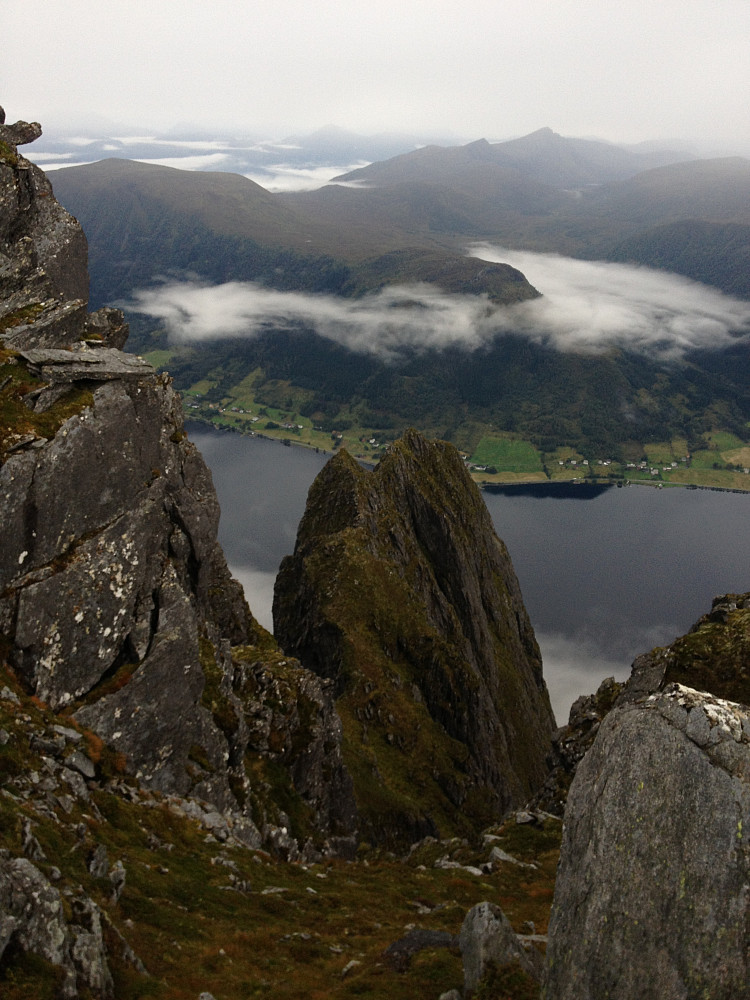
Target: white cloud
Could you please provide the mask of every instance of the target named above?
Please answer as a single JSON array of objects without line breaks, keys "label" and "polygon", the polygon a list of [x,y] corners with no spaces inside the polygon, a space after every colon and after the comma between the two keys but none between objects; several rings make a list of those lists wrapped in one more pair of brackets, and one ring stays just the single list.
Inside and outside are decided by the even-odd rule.
[{"label": "white cloud", "polygon": [[209,154],[201,154],[172,157],[154,158],[139,158],[136,162],[176,168],[186,170],[204,170],[214,168],[219,169],[221,165],[229,159],[225,153],[211,153]]},{"label": "white cloud", "polygon": [[164,138],[158,138],[154,136],[112,136],[114,140],[123,145],[130,145],[141,146],[148,145],[211,151],[222,150],[227,148],[226,142],[219,140],[184,140]]},{"label": "white cloud", "polygon": [[[73,156],[73,152],[45,152],[41,155],[46,160],[50,161],[69,160]],[[61,166],[69,166],[69,163],[62,163]]]},{"label": "white cloud", "polygon": [[37,158],[33,158],[32,161],[47,173],[61,168],[74,167],[87,165],[92,161],[51,161],[47,162],[46,158],[48,154],[42,154]]},{"label": "white cloud", "polygon": [[360,161],[349,165],[341,166],[297,166],[281,163],[271,164],[261,172],[250,172],[243,175],[273,193],[312,190],[322,187],[337,176],[367,165],[367,161]]},{"label": "white cloud", "polygon": [[505,250],[484,246],[472,251],[483,259],[509,262],[520,269],[544,295],[538,299],[506,307],[493,306],[485,296],[448,294],[431,285],[394,286],[360,299],[277,291],[242,281],[213,286],[194,282],[173,282],[135,293],[130,308],[163,320],[173,338],[186,341],[252,336],[275,327],[304,326],[351,349],[392,359],[405,350],[442,349],[455,345],[474,350],[488,343],[500,333],[514,332],[564,351],[596,352],[617,346],[666,358],[679,358],[688,349],[725,347],[750,331],[750,304],[667,272],[616,264],[575,260],[558,256]]},{"label": "white cloud", "polygon": [[584,626],[575,634],[547,633],[537,630],[536,637],[542,654],[543,672],[558,727],[567,724],[571,705],[579,696],[593,694],[605,678],[612,677],[621,682],[629,678],[633,661],[637,655],[673,641],[684,629],[668,624],[657,624],[646,628],[634,628],[630,625],[619,633],[615,625],[614,634],[605,632],[593,633]]},{"label": "white cloud", "polygon": [[247,602],[253,615],[260,624],[269,631],[273,631],[272,608],[275,573],[262,572],[245,566],[230,565],[230,572],[242,585]]},{"label": "white cloud", "polygon": [[736,333],[750,333],[750,303],[732,297],[710,287],[665,271],[607,262],[577,260],[556,255],[510,250],[485,244],[471,248],[472,255],[488,261],[509,263],[523,272],[542,297],[498,312],[496,318],[500,328],[522,333],[537,341],[547,341],[560,350],[600,351],[615,346],[666,357],[680,357],[687,350],[698,348],[721,348],[734,342]]},{"label": "white cloud", "polygon": [[191,341],[254,335],[277,326],[298,325],[312,327],[317,333],[356,351],[392,358],[403,349],[444,348],[451,345],[464,345],[473,350],[494,336],[491,321],[495,314],[486,297],[452,295],[427,285],[391,287],[357,300],[295,292],[280,292],[249,283],[235,282],[214,286],[184,282],[168,284],[136,293],[129,308],[162,319],[175,339]]}]

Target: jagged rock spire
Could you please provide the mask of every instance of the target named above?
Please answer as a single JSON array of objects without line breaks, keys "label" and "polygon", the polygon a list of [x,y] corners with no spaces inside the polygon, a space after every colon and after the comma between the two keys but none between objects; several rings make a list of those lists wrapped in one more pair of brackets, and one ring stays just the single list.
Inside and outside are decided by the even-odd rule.
[{"label": "jagged rock spire", "polygon": [[496,536],[487,510],[456,449],[446,442],[432,442],[409,430],[371,473],[364,470],[345,452],[338,452],[313,483],[293,556],[284,559],[275,587],[274,623],[281,646],[311,669],[334,682],[347,739],[347,763],[355,779],[362,827],[373,841],[390,842],[475,830],[527,800],[543,783],[554,722],[543,678],[539,651],[507,550]]}]

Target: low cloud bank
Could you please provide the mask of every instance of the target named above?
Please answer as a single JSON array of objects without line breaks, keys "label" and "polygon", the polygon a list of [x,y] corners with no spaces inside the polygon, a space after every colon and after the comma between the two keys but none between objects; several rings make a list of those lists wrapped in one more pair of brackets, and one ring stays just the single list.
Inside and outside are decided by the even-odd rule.
[{"label": "low cloud bank", "polygon": [[305,166],[283,163],[276,163],[262,169],[246,172],[244,176],[262,186],[271,193],[294,192],[314,190],[326,185],[335,177],[367,165],[367,161],[360,161],[348,165],[336,166]]},{"label": "low cloud bank", "polygon": [[484,245],[472,248],[472,255],[490,261],[510,263],[523,272],[543,297],[510,306],[493,306],[485,296],[453,295],[427,284],[391,287],[358,300],[296,292],[281,292],[242,281],[213,286],[194,282],[172,282],[135,293],[130,308],[163,320],[173,340],[200,341],[233,337],[251,337],[278,327],[305,327],[348,348],[392,361],[402,352],[460,346],[473,351],[502,333],[516,333],[563,351],[599,352],[615,346],[667,359],[680,359],[689,349],[719,349],[750,333],[750,304],[693,281],[669,273],[627,265],[582,261],[552,255],[515,251]]},{"label": "low cloud bank", "polygon": [[136,158],[135,162],[186,170],[197,171],[219,169],[230,160],[226,153],[216,152],[203,154],[141,158]]},{"label": "low cloud bank", "polygon": [[511,307],[498,317],[504,328],[525,334],[536,341],[544,340],[561,350],[601,351],[614,346],[665,357],[679,358],[688,350],[705,348],[718,349],[732,342],[736,333],[750,333],[750,303],[724,294],[716,289],[671,273],[643,267],[594,261],[584,261],[557,255],[519,251],[483,244],[471,248],[471,255],[487,261],[508,263],[522,271],[533,286],[542,293],[542,298]]},{"label": "low cloud bank", "polygon": [[295,326],[312,328],[320,335],[358,352],[371,353],[386,359],[395,358],[403,349],[420,350],[460,345],[474,349],[489,341],[496,334],[492,323],[495,313],[485,297],[452,295],[428,285],[392,287],[358,300],[294,292],[281,292],[242,282],[230,282],[215,287],[189,282],[168,284],[135,293],[130,308],[163,320],[171,336],[181,341],[201,341],[232,337],[251,337],[273,328]]},{"label": "low cloud bank", "polygon": [[249,567],[229,564],[231,575],[242,585],[247,602],[255,619],[269,632],[273,632],[273,618],[272,613],[273,593],[276,574],[256,570]]}]

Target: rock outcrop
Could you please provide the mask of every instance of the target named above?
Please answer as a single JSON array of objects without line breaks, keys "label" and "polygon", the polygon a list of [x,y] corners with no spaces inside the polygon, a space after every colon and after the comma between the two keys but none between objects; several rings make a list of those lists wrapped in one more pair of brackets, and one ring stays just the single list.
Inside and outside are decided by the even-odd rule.
[{"label": "rock outcrop", "polygon": [[602,721],[612,708],[624,685],[610,677],[603,680],[596,693],[578,698],[571,706],[568,723],[557,730],[552,737],[552,748],[547,760],[549,772],[541,789],[530,802],[528,806],[559,816],[563,815],[569,789],[578,765],[593,744]]},{"label": "rock outcrop", "polygon": [[489,902],[483,902],[473,907],[464,919],[459,936],[459,944],[463,959],[465,996],[471,996],[483,978],[490,974],[493,967],[517,966],[520,972],[538,982],[541,977],[544,965],[543,957],[531,941],[516,935],[506,916],[498,906]]},{"label": "rock outcrop", "polygon": [[60,996],[69,1000],[78,996],[80,990],[85,989],[93,996],[107,1000],[115,996],[102,929],[102,914],[98,906],[82,893],[69,904],[73,916],[68,921],[60,893],[31,861],[23,857],[8,859],[0,858],[0,967],[6,952],[15,949],[35,954],[62,970]]},{"label": "rock outcrop", "polygon": [[408,432],[387,454],[374,471],[366,472],[344,451],[333,458],[313,483],[293,554],[282,562],[273,599],[275,631],[283,647],[309,668],[334,683],[345,732],[345,758],[354,778],[359,814],[368,837],[378,842],[412,841],[426,835],[475,830],[527,800],[542,783],[554,722],[542,674],[540,655],[507,551],[495,533],[485,506],[455,447]]},{"label": "rock outcrop", "polygon": [[632,702],[645,695],[649,695],[671,683],[678,683],[707,692],[724,699],[750,705],[750,593],[720,595],[713,600],[711,610],[694,624],[687,634],[677,639],[667,647],[659,647],[637,658],[633,664],[631,675],[620,698],[620,702]]},{"label": "rock outcrop", "polygon": [[234,817],[233,824],[249,843],[266,842],[295,857],[302,842],[354,834],[352,788],[341,759],[341,729],[327,685],[280,651],[248,611],[240,585],[232,579],[217,540],[219,508],[210,473],[184,432],[181,405],[168,377],[157,374],[145,361],[119,351],[128,331],[117,309],[88,314],[86,240],[77,222],[60,207],[44,174],[17,153],[18,130],[2,125],[0,133],[0,386],[4,424],[0,428],[0,629],[3,655],[30,694],[96,731],[143,784],[166,793],[195,797]]},{"label": "rock outcrop", "polygon": [[[635,661],[632,677],[600,726],[595,742],[579,764],[567,801],[562,849],[549,932],[546,1000],[597,1000],[601,997],[676,1000],[709,996],[714,1000],[750,998],[750,707],[721,697],[721,693],[746,694],[750,629],[750,594],[717,597],[712,610],[686,636]],[[704,690],[686,686],[687,679],[699,681]]]}]

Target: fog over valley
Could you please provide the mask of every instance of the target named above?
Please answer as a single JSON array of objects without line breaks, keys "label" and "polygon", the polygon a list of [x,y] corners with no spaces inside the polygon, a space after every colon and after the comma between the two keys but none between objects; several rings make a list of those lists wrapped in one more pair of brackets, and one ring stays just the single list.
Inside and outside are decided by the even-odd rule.
[{"label": "fog over valley", "polygon": [[520,333],[537,342],[545,342],[562,351],[600,352],[615,346],[664,358],[679,358],[688,350],[725,347],[750,332],[750,304],[693,281],[662,271],[620,264],[576,260],[555,255],[516,251],[485,245],[472,248],[472,254],[485,260],[509,263],[523,272],[542,297],[509,306],[495,306],[483,296],[449,294],[429,285],[393,286],[358,299],[272,290],[246,281],[212,285],[194,281],[169,282],[135,292],[127,307],[163,321],[175,343],[253,336],[271,329],[292,326],[309,329],[352,350],[373,354],[385,360],[397,357],[400,352],[461,346],[476,351],[504,332]]}]

